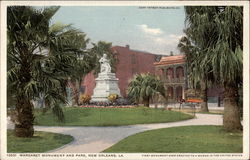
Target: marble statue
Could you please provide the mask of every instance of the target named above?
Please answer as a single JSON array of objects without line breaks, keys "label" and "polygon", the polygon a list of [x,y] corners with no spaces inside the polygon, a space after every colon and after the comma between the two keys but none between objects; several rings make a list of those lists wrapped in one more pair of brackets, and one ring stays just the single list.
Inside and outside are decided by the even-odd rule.
[{"label": "marble statue", "polygon": [[99,72],[104,73],[111,73],[111,67],[109,63],[110,63],[108,59],[107,60],[107,55],[105,54],[103,54],[103,56],[99,61],[101,65],[101,71]]}]

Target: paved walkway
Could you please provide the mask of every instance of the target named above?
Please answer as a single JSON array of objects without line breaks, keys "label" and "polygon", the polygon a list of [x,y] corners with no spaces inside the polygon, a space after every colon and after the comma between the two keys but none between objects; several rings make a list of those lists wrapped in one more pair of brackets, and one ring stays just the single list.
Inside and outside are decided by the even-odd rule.
[{"label": "paved walkway", "polygon": [[[69,144],[57,149],[49,151],[55,153],[97,153],[102,151],[108,148],[128,136],[141,132],[154,129],[174,127],[178,126],[199,125],[222,125],[222,115],[202,114],[196,114],[196,118],[188,120],[176,122],[167,123],[147,124],[131,125],[127,126],[109,127],[59,127],[35,126],[35,130],[40,131],[44,131],[58,133],[65,134],[73,136],[75,140]],[[13,128],[13,125],[9,123],[7,128]]]}]

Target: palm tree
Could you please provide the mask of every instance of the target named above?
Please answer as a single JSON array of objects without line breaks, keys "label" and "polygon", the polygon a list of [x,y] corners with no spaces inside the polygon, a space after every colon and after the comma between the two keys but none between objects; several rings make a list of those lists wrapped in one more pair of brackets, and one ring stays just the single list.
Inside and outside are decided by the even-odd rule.
[{"label": "palm tree", "polygon": [[66,77],[71,74],[72,66],[76,60],[76,54],[80,53],[81,46],[78,42],[83,39],[84,35],[83,33],[67,25],[57,24],[50,27],[49,25],[51,17],[56,13],[59,7],[53,7],[45,8],[41,10],[37,10],[31,7],[23,6],[13,6],[7,8],[7,56],[8,94],[12,95],[15,106],[15,135],[19,137],[32,137],[34,132],[33,125],[34,118],[33,111],[33,101],[43,95],[47,107],[51,107],[54,114],[58,116],[60,120],[63,120],[63,114],[61,108],[59,107],[59,103],[65,103],[65,98],[64,94]]},{"label": "palm tree", "polygon": [[135,102],[142,102],[144,105],[145,106],[149,107],[149,104],[152,97],[153,99],[153,96],[157,95],[157,94],[162,96],[165,97],[165,91],[164,87],[163,82],[160,81],[159,78],[155,77],[154,75],[146,74],[137,74],[131,81],[129,84],[128,89],[128,97],[132,98]]},{"label": "palm tree", "polygon": [[242,85],[243,53],[243,7],[230,6],[222,7],[218,6],[212,7],[185,7],[187,27],[188,31],[188,37],[194,41],[196,46],[198,46],[200,51],[200,56],[196,57],[199,62],[199,68],[207,68],[204,71],[214,84],[219,84],[223,86],[225,91],[224,94],[224,108],[223,125],[226,130],[241,130],[242,126],[240,122],[240,118],[238,102],[239,97],[238,92],[239,89]]}]

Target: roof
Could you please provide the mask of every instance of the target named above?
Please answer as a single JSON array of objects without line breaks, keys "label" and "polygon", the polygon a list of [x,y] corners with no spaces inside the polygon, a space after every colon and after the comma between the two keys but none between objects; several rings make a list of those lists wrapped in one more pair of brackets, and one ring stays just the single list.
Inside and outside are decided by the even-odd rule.
[{"label": "roof", "polygon": [[143,54],[156,55],[158,54],[154,54],[146,51],[142,51],[131,49],[130,49],[128,45],[127,46],[123,47],[125,46],[113,46],[112,49],[114,51],[119,52],[119,51],[124,53],[133,54],[131,53],[136,54],[136,53]]},{"label": "roof", "polygon": [[177,55],[173,56],[170,56],[162,57],[160,61],[153,64],[156,65],[167,65],[178,64],[185,63],[186,59],[185,61],[185,55]]}]

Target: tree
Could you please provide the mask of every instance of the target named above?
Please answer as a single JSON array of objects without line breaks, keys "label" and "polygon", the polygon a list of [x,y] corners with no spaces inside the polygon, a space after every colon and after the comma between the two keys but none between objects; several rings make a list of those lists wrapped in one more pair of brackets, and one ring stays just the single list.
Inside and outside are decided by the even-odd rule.
[{"label": "tree", "polygon": [[165,97],[165,91],[164,87],[163,82],[160,81],[159,78],[155,77],[154,75],[148,74],[137,74],[131,81],[129,84],[128,89],[128,97],[131,97],[134,101],[139,102],[141,101],[144,105],[145,106],[149,107],[150,99],[157,94],[162,96]]},{"label": "tree", "polygon": [[12,95],[13,104],[15,105],[15,135],[19,137],[32,137],[34,132],[33,125],[34,118],[33,111],[33,101],[42,96],[45,100],[46,106],[51,107],[54,114],[61,120],[63,120],[63,113],[58,103],[65,103],[65,97],[64,95],[67,78],[70,74],[73,66],[76,60],[76,54],[80,53],[81,44],[77,42],[84,38],[84,34],[68,25],[57,24],[49,26],[51,17],[56,13],[59,7],[53,7],[45,8],[41,10],[37,10],[31,7],[23,6],[13,6],[7,8],[7,59],[8,95]]},{"label": "tree", "polygon": [[199,68],[207,68],[204,71],[214,84],[219,84],[224,87],[224,108],[223,125],[226,130],[241,130],[242,126],[240,120],[239,107],[238,103],[239,96],[238,91],[242,84],[243,55],[243,8],[239,6],[225,6],[203,7],[197,6],[195,7],[185,7],[187,27],[189,31],[189,36],[195,43],[199,48],[200,52],[199,56],[196,58],[199,62]]},{"label": "tree", "polygon": [[83,44],[85,44],[81,46],[81,51],[80,53],[75,56],[77,56],[77,60],[76,61],[73,65],[74,68],[71,73],[68,83],[72,84],[71,87],[73,90],[73,92],[74,104],[79,105],[79,101],[81,89],[81,85],[85,75],[92,71],[96,65],[95,59],[95,55],[94,55],[86,49],[89,39],[84,35],[82,40],[77,43]]},{"label": "tree", "polygon": [[74,101],[75,101],[74,103],[78,105],[80,104],[79,101],[81,89],[81,85],[84,79],[84,77],[96,67],[96,60],[95,56],[97,55],[93,55],[91,52],[85,51],[83,53],[78,59],[74,66],[74,70],[70,78],[70,83],[74,84],[73,85],[73,89],[74,93],[73,92]]},{"label": "tree", "polygon": [[[206,76],[206,72],[203,72],[203,69],[196,70],[199,68],[199,62],[197,59],[197,55],[198,57],[200,53],[198,48],[192,44],[190,39],[186,36],[183,36],[180,40],[178,45],[177,47],[180,51],[180,52],[185,54],[186,56],[187,61],[186,66],[188,75],[189,87],[190,87],[197,90],[197,89],[200,90],[200,98],[202,99],[201,106],[201,111],[203,112],[207,112],[209,111],[207,101],[208,77]],[[188,36],[187,30],[184,30],[184,31]]]}]

